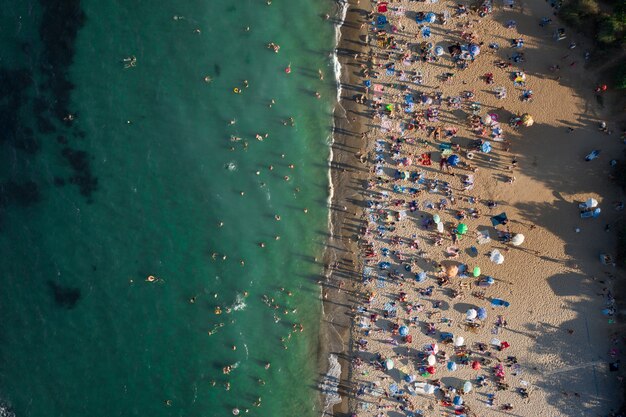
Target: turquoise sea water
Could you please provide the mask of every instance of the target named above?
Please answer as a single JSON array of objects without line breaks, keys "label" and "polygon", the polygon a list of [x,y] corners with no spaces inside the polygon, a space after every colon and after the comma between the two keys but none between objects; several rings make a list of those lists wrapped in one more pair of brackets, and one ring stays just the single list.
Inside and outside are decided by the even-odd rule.
[{"label": "turquoise sea water", "polygon": [[[327,160],[332,108],[336,95],[331,56],[334,46],[334,28],[320,16],[334,11],[330,0],[316,2],[276,0],[269,7],[264,0],[147,2],[49,0],[10,2],[3,0],[0,27],[4,36],[0,56],[0,124],[5,132],[0,143],[0,274],[3,284],[0,294],[0,399],[18,416],[229,416],[233,407],[250,408],[250,415],[316,415],[316,355],[320,308],[316,280],[322,269],[313,259],[322,255],[327,230]],[[278,55],[264,47],[270,41],[282,46]],[[125,69],[123,58],[136,56],[136,66]],[[292,332],[293,325],[304,325],[304,332]],[[235,367],[228,376],[222,372],[227,364]],[[257,133],[270,135],[261,142],[254,138]],[[296,126],[282,125],[291,116]],[[318,78],[317,69],[324,71],[324,82]],[[261,397],[261,408],[252,406]],[[291,63],[292,74],[283,71]]]}]

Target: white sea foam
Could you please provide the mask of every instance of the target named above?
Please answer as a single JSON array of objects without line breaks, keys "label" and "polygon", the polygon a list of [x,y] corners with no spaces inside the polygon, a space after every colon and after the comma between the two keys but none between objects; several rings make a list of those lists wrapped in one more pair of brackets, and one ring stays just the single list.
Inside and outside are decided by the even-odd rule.
[{"label": "white sea foam", "polygon": [[231,307],[233,311],[240,311],[245,309],[246,308],[245,297],[241,294],[237,294],[235,303]]},{"label": "white sea foam", "polygon": [[341,397],[338,392],[341,373],[341,367],[335,354],[331,354],[329,357],[329,367],[328,371],[320,383],[320,389],[325,396],[325,401],[322,415],[331,414],[333,406],[341,402]]}]

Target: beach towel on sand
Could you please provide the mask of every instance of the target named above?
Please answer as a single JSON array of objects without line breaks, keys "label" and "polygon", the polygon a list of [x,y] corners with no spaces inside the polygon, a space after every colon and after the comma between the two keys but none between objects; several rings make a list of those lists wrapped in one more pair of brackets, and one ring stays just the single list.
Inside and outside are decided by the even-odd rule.
[{"label": "beach towel on sand", "polygon": [[503,212],[503,213],[491,217],[491,220],[492,224],[494,227],[501,224],[504,225],[506,225],[508,221],[506,213]]}]

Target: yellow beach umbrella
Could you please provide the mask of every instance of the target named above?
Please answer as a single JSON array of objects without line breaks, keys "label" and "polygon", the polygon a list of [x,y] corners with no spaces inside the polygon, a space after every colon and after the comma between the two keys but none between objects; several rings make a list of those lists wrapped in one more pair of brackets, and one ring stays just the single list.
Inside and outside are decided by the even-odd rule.
[{"label": "yellow beach umbrella", "polygon": [[534,120],[532,116],[530,114],[526,113],[522,115],[521,120],[523,126],[528,127],[533,125],[534,124]]}]

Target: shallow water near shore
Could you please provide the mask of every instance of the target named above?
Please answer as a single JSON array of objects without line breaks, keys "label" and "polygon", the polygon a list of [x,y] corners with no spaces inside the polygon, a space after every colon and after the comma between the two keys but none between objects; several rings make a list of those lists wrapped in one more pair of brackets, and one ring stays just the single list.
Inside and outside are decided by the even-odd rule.
[{"label": "shallow water near shore", "polygon": [[[327,236],[328,144],[336,95],[333,69],[334,27],[320,17],[335,10],[331,1],[313,3],[252,1],[205,3],[194,0],[158,5],[138,1],[132,5],[91,1],[4,4],[2,70],[5,138],[1,144],[0,250],[4,254],[0,272],[5,280],[0,299],[3,370],[0,374],[0,400],[18,416],[97,415],[226,415],[235,407],[251,409],[249,415],[317,415],[317,343],[320,310],[318,280],[321,256]],[[282,46],[277,55],[264,47],[269,41]],[[124,69],[124,58],[136,57],[136,65]],[[229,376],[222,372],[225,365],[234,366]],[[255,140],[256,133],[270,135],[262,141]],[[282,126],[292,116],[296,126]],[[252,405],[261,397],[261,409]]]}]

